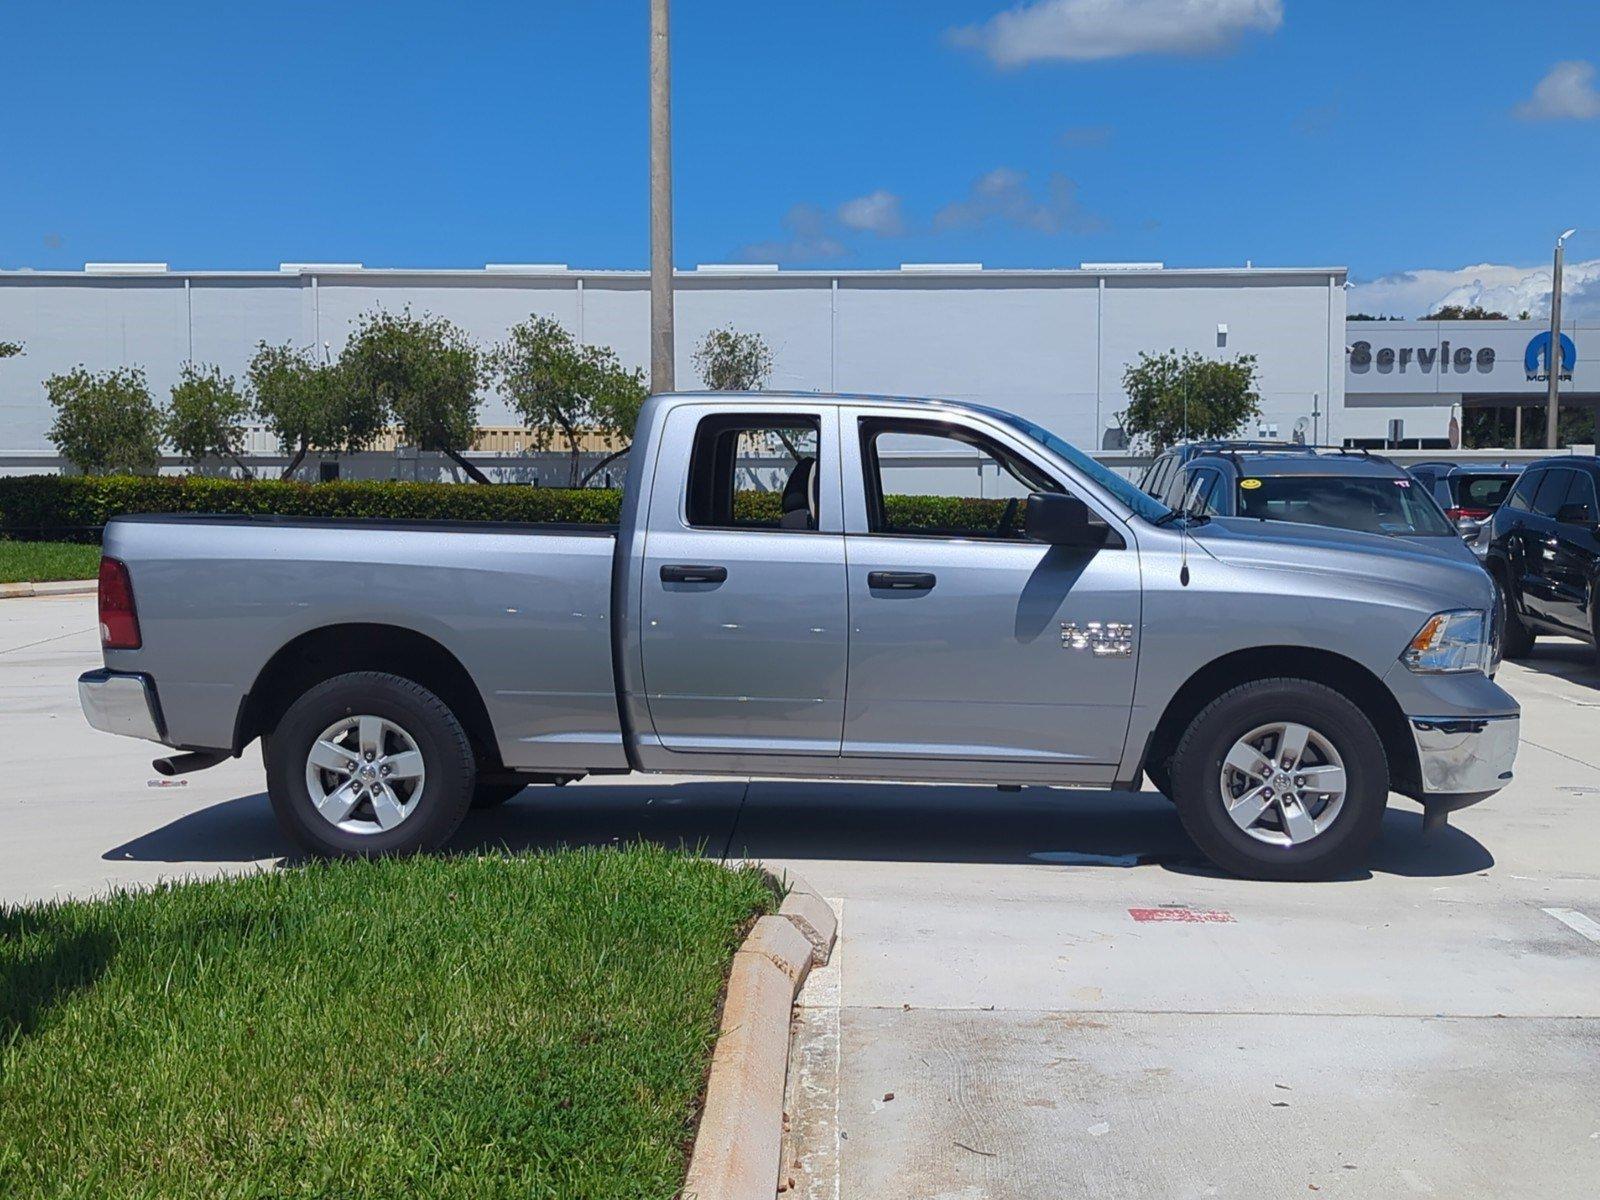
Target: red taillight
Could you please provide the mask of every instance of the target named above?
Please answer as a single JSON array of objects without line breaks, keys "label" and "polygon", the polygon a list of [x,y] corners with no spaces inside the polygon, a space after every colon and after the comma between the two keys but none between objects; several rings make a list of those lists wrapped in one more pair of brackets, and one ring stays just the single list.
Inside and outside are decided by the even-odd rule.
[{"label": "red taillight", "polygon": [[1453,520],[1468,518],[1481,521],[1492,515],[1492,509],[1475,507],[1452,507],[1445,510],[1447,516]]},{"label": "red taillight", "polygon": [[105,649],[140,649],[141,637],[130,579],[125,563],[113,558],[102,556],[98,577],[98,604],[101,640]]}]

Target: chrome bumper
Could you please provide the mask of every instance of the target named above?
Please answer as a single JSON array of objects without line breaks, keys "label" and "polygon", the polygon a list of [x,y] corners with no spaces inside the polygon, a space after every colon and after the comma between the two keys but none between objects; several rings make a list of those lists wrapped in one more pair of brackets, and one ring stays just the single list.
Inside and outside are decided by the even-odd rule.
[{"label": "chrome bumper", "polygon": [[117,673],[101,669],[82,674],[78,682],[80,704],[89,725],[102,731],[160,742],[162,738],[162,725],[153,684],[146,675]]},{"label": "chrome bumper", "polygon": [[1408,717],[1417,747],[1424,801],[1433,794],[1486,796],[1503,788],[1512,779],[1512,768],[1518,746],[1520,717],[1514,715],[1483,718],[1445,717]]}]

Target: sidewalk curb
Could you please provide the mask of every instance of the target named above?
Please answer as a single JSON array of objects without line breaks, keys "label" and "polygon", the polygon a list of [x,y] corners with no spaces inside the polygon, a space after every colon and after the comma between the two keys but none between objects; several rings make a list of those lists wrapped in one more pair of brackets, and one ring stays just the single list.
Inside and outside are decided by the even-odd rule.
[{"label": "sidewalk curb", "polygon": [[0,583],[0,599],[58,595],[89,594],[97,592],[97,580],[67,580],[61,581]]},{"label": "sidewalk curb", "polygon": [[816,891],[798,877],[761,867],[776,884],[789,890],[777,914],[760,918],[733,958],[720,1030],[711,1065],[703,1111],[682,1194],[686,1200],[771,1200],[777,1188],[781,1163],[784,1107],[793,1002],[813,964],[826,963],[836,936],[836,919]]}]

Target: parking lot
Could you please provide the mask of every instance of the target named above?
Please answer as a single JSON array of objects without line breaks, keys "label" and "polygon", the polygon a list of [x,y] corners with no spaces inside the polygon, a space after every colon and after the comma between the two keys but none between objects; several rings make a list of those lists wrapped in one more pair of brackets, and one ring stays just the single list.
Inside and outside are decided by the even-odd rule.
[{"label": "parking lot", "polygon": [[[791,1192],[808,1197],[931,1197],[1590,1196],[1600,1170],[1600,682],[1588,647],[1547,640],[1527,665],[1506,665],[1500,679],[1524,706],[1516,782],[1426,840],[1416,806],[1396,798],[1366,874],[1332,884],[1264,884],[1220,877],[1203,865],[1159,795],[659,778],[532,789],[502,809],[468,819],[459,847],[613,842],[646,837],[793,867],[840,905],[842,938],[836,958],[804,990],[791,1069]],[[88,730],[76,709],[75,676],[99,662],[92,596],[0,601],[0,734],[9,784],[0,794],[0,899],[13,902],[277,863],[290,849],[271,820],[257,755],[172,782],[149,770],[153,747]]]}]

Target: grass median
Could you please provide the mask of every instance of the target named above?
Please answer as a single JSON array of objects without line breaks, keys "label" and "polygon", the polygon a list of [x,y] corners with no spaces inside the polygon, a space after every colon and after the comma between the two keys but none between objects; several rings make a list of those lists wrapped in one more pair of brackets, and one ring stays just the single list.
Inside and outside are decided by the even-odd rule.
[{"label": "grass median", "polygon": [[96,578],[101,551],[99,546],[58,542],[37,542],[0,540],[0,583],[37,582],[64,580],[92,580]]},{"label": "grass median", "polygon": [[337,863],[70,902],[0,909],[0,1197],[102,1198],[674,1196],[681,1185],[730,958],[753,917],[772,905],[761,876],[649,847],[543,855]]}]

